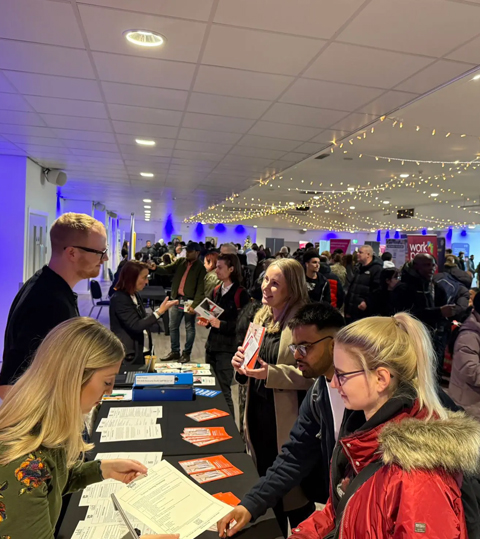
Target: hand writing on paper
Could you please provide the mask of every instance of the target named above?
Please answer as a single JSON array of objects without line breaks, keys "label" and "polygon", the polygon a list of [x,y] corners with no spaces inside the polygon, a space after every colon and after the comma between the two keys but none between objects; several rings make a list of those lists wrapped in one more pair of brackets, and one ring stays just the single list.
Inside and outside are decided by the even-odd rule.
[{"label": "hand writing on paper", "polygon": [[258,358],[258,363],[260,364],[260,368],[253,369],[249,369],[247,366],[245,369],[245,374],[248,376],[256,379],[265,380],[267,379],[268,365],[267,363],[262,360],[263,359]]},{"label": "hand writing on paper", "polygon": [[244,352],[244,348],[240,346],[237,350],[236,354],[233,357],[231,362],[234,369],[234,370],[240,374],[245,376],[247,374],[242,366],[245,359]]},{"label": "hand writing on paper", "polygon": [[[217,530],[219,534],[219,537],[231,537],[237,533],[241,530],[251,521],[252,515],[245,507],[239,505],[221,520],[217,524]],[[235,525],[230,528],[229,529],[229,525],[232,520],[236,521]]]},{"label": "hand writing on paper", "polygon": [[127,484],[129,483],[139,476],[147,473],[147,468],[141,463],[135,460],[119,459],[114,459],[110,460],[101,460],[101,472],[104,479],[113,479]]}]

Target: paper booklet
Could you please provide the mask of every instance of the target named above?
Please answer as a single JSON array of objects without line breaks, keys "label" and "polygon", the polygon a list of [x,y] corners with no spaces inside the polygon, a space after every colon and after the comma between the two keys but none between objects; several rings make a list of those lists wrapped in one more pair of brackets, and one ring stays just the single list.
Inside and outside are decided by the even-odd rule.
[{"label": "paper booklet", "polygon": [[265,328],[257,324],[250,323],[249,327],[242,346],[244,349],[244,354],[245,358],[241,368],[246,368],[254,369],[265,333]]},{"label": "paper booklet", "polygon": [[199,317],[209,320],[213,318],[218,318],[225,311],[221,307],[211,300],[206,297],[194,310],[201,316]]}]

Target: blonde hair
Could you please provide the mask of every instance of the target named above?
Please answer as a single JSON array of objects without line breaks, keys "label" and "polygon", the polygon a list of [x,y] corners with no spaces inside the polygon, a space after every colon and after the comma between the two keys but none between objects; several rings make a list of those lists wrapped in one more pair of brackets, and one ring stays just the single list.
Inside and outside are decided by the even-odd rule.
[{"label": "blonde hair", "polygon": [[409,314],[403,312],[391,317],[372,317],[363,319],[343,328],[336,334],[335,344],[340,345],[367,371],[381,367],[385,367],[392,373],[395,384],[392,389],[392,396],[404,389],[413,390],[419,402],[420,408],[425,408],[428,412],[427,420],[435,414],[444,420],[447,414],[439,399],[436,386],[436,359],[429,333],[421,322]]},{"label": "blonde hair", "polygon": [[280,270],[284,277],[288,290],[288,297],[287,304],[280,318],[276,322],[273,318],[273,309],[267,305],[262,306],[255,316],[254,321],[256,324],[265,325],[267,332],[275,332],[282,331],[291,317],[295,314],[297,310],[309,301],[304,269],[300,263],[293,259],[284,258],[273,261],[268,268],[276,267]]},{"label": "blonde hair", "polygon": [[93,230],[100,231],[104,230],[104,226],[101,222],[86,214],[73,213],[69,212],[62,215],[54,222],[50,230],[50,238],[53,252],[57,254],[63,252],[64,248],[75,245],[82,244]]},{"label": "blonde hair", "polygon": [[48,334],[37,350],[32,364],[7,395],[0,409],[0,465],[4,465],[42,446],[46,448],[62,448],[66,451],[68,467],[72,467],[78,459],[80,455],[94,446],[85,443],[82,438],[84,423],[80,402],[82,388],[90,379],[96,370],[111,366],[123,359],[124,355],[123,345],[115,335],[96,320],[85,317],[78,317],[61,323]]}]

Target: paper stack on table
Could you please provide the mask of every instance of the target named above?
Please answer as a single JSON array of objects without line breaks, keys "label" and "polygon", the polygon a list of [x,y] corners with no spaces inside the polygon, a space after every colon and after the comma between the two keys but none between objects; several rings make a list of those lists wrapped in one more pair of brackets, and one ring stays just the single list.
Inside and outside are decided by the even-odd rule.
[{"label": "paper stack on table", "polygon": [[215,386],[215,377],[211,376],[195,376],[194,374],[194,380],[193,378],[194,386]]},{"label": "paper stack on table", "polygon": [[135,440],[150,439],[158,439],[162,438],[161,426],[157,423],[157,419],[162,417],[164,409],[160,406],[142,406],[143,407],[114,408],[110,408],[108,417],[101,420],[97,428],[97,432],[101,432],[100,443]]},{"label": "paper stack on table", "polygon": [[224,417],[229,415],[229,413],[216,409],[211,409],[187,414],[185,415],[194,421],[201,422],[218,418]]},{"label": "paper stack on table", "polygon": [[132,401],[132,390],[130,389],[115,389],[111,395],[105,395],[102,397],[102,401],[106,402],[111,401]]},{"label": "paper stack on table", "polygon": [[224,427],[213,427],[211,428],[184,428],[184,431],[181,435],[184,440],[198,447],[201,447],[233,438],[227,434]]},{"label": "paper stack on table", "polygon": [[243,474],[241,470],[232,465],[223,455],[217,455],[219,456],[208,457],[179,462],[183,469],[194,479],[200,484]]}]

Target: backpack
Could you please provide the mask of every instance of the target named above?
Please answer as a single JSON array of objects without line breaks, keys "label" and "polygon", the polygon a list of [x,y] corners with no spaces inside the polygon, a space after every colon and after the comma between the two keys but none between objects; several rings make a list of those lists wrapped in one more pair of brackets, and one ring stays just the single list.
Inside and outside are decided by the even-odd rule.
[{"label": "backpack", "polygon": [[[241,306],[240,299],[243,289],[244,290],[242,286],[239,286],[236,291],[235,293],[234,300],[237,310],[241,310]],[[213,297],[215,298],[220,289],[222,285],[220,284],[215,287]]]},{"label": "backpack", "polygon": [[455,304],[459,294],[460,286],[460,282],[448,273],[443,273],[441,278],[435,283],[442,288],[445,292],[447,296],[447,304]]},{"label": "backpack", "polygon": [[[480,478],[476,476],[464,477],[461,489],[461,497],[465,515],[468,539],[480,539]],[[351,482],[348,486],[345,493],[339,502],[335,510],[336,520],[336,525],[334,530],[327,535],[324,539],[338,539],[344,510],[349,500],[362,485],[384,466],[381,460],[377,460],[366,466]]]}]

